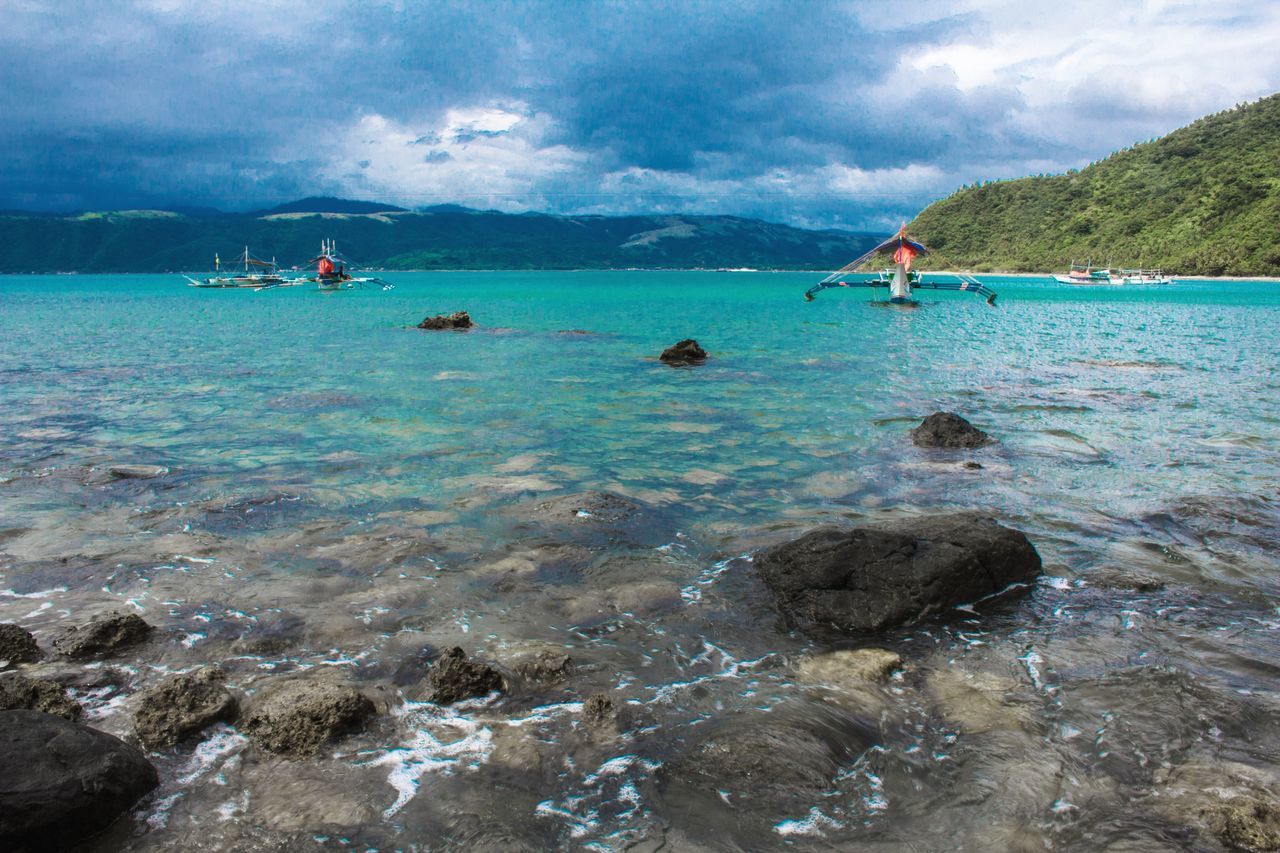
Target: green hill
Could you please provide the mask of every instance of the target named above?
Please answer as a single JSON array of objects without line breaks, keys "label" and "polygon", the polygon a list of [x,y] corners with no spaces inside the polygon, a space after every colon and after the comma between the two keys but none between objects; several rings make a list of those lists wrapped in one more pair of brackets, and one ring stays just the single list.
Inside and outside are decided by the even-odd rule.
[{"label": "green hill", "polygon": [[1116,153],[1081,170],[966,187],[922,211],[909,230],[937,253],[932,266],[950,265],[978,270],[1055,271],[1064,269],[1071,260],[1126,266],[1161,267],[1176,275],[1280,275],[1280,94],[1200,119],[1163,137]]},{"label": "green hill", "polygon": [[331,199],[311,199],[252,214],[187,213],[155,210],[102,212],[63,216],[0,212],[0,272],[140,272],[199,271],[211,269],[215,251],[226,261],[239,255],[246,243],[256,257],[277,259],[283,267],[302,263],[315,254],[322,238],[333,238],[345,256],[365,267],[392,269],[476,269],[693,268],[836,269],[875,244],[877,236],[839,231],[810,231],[755,220],[716,216],[562,216],[497,213],[446,205],[417,212]]}]

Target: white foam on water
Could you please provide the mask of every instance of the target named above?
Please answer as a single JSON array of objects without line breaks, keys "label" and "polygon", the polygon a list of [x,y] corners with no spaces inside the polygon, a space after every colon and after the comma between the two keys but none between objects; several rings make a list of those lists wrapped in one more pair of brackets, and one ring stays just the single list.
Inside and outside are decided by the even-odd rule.
[{"label": "white foam on water", "polygon": [[151,830],[159,830],[166,827],[169,819],[169,812],[177,801],[184,796],[185,792],[180,791],[158,800],[153,809],[146,817],[146,823]]},{"label": "white foam on water", "polygon": [[1063,591],[1071,589],[1072,585],[1071,581],[1067,578],[1054,576],[1048,576],[1044,578],[1044,582],[1053,589]]},{"label": "white foam on water", "polygon": [[179,554],[174,555],[175,559],[182,560],[188,562],[202,564],[212,564],[216,562],[216,560],[212,558],[202,558]]},{"label": "white foam on water", "polygon": [[183,647],[190,649],[194,647],[198,642],[207,638],[207,634],[198,632],[191,632],[184,635],[180,642]]},{"label": "white foam on water", "polygon": [[29,593],[18,593],[10,589],[0,590],[0,596],[15,598],[22,598],[39,599],[52,597],[54,594],[67,592],[68,588],[64,586],[60,586],[45,590]]},{"label": "white foam on water", "polygon": [[46,601],[42,603],[35,609],[20,618],[24,620],[33,618],[42,612],[49,609],[53,606],[51,602]]},{"label": "white foam on water", "polygon": [[493,749],[493,735],[489,727],[458,709],[437,706],[427,702],[410,702],[394,713],[403,718],[414,728],[412,740],[406,746],[390,749],[366,764],[389,767],[387,781],[397,792],[397,798],[383,813],[384,818],[391,818],[416,796],[423,777],[432,772],[451,774],[460,770],[475,769],[487,761]]},{"label": "white foam on water", "polygon": [[774,826],[774,832],[785,837],[795,835],[825,837],[824,829],[841,829],[844,825],[840,822],[824,814],[818,807],[813,806],[806,817],[796,820],[784,820]]},{"label": "white foam on water", "polygon": [[731,557],[716,563],[704,570],[696,576],[692,584],[686,586],[681,589],[681,598],[688,604],[694,604],[702,601],[704,589],[714,584],[732,565],[737,560],[753,562],[753,556],[749,553],[735,557]]},{"label": "white foam on water", "polygon": [[221,723],[210,729],[211,735],[199,744],[185,764],[179,769],[175,777],[177,784],[186,786],[201,778],[244,749],[248,744],[248,740],[225,723]]}]

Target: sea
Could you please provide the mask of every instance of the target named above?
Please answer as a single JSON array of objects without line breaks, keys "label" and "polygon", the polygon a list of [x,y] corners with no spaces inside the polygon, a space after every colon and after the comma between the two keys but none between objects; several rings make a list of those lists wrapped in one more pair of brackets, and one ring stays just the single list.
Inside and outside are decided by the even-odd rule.
[{"label": "sea", "polygon": [[[257,749],[234,724],[219,723],[194,740],[151,755],[161,786],[86,850],[1104,850],[1225,849],[1229,808],[1276,798],[1280,747],[1280,406],[1280,283],[1221,280],[1086,289],[1035,277],[983,277],[1000,296],[993,307],[972,294],[920,291],[918,308],[891,307],[864,289],[827,290],[809,304],[801,296],[821,275],[795,272],[479,271],[385,274],[394,290],[202,290],[167,275],[0,276],[0,619],[30,629],[47,651],[57,633],[111,610],[137,613],[159,629],[151,641],[104,660],[77,665],[51,657],[28,672],[65,682],[92,726],[129,739],[138,694],[174,674],[218,664],[245,705],[275,680],[297,676],[342,679],[374,698],[380,714],[366,730],[330,742],[317,757],[292,761]],[[752,554],[823,524],[851,525],[974,509],[1026,533],[1042,557],[1046,575],[1025,595],[989,608],[968,607],[873,637],[811,638],[787,625],[753,569]],[[821,786],[687,776],[708,736],[837,715],[862,733]],[[508,672],[539,651],[569,655],[571,668],[549,684],[513,678],[508,692],[441,707],[421,699],[417,687],[437,652],[455,646]],[[863,645],[893,650],[903,663],[883,685],[815,675],[815,657]],[[956,411],[998,440],[976,451],[916,448],[909,430],[933,411]],[[630,515],[617,523],[547,521],[546,506],[598,491],[622,497]],[[691,337],[711,355],[701,366],[670,368],[657,355]],[[465,333],[417,330],[423,317],[465,309],[477,325]],[[601,729],[582,717],[586,698],[611,696],[616,722]],[[112,466],[155,466],[143,477],[113,474]]]}]

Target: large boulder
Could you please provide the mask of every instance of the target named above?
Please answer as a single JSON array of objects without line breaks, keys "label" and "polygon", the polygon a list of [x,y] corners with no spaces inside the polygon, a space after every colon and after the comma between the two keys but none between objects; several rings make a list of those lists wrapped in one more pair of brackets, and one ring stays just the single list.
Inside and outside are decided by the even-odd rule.
[{"label": "large boulder", "polygon": [[0,710],[34,710],[73,720],[79,719],[83,712],[82,706],[68,696],[65,688],[59,683],[44,679],[32,679],[16,674],[0,677]]},{"label": "large boulder", "polygon": [[263,749],[290,757],[308,757],[318,753],[322,745],[336,737],[362,728],[376,712],[373,702],[366,696],[348,685],[316,679],[299,678],[286,680],[268,689],[252,703],[240,726],[254,744]]},{"label": "large boulder", "polygon": [[149,637],[155,628],[133,613],[112,612],[93,619],[86,625],[69,629],[53,641],[54,650],[65,656],[80,659],[107,656],[143,641]]},{"label": "large boulder", "polygon": [[0,623],[0,668],[18,664],[35,662],[41,659],[42,654],[33,635],[18,625],[10,623]]},{"label": "large boulder", "polygon": [[1025,535],[978,513],[959,513],[901,520],[875,526],[854,528],[823,527],[757,554],[754,564],[786,617],[804,630],[834,629],[853,633],[873,632],[915,621],[956,605],[975,602],[1036,578],[1041,572],[1041,559]]},{"label": "large boulder", "polygon": [[428,330],[460,330],[472,328],[474,324],[467,312],[463,311],[447,315],[440,315],[425,318],[416,328]]},{"label": "large boulder", "polygon": [[470,698],[482,697],[504,689],[504,680],[497,670],[481,661],[470,659],[461,647],[452,647],[444,652],[433,664],[425,680],[425,688],[422,692],[423,698],[436,704],[445,705]]},{"label": "large boulder", "polygon": [[685,339],[664,350],[659,357],[664,363],[674,366],[683,366],[697,364],[706,360],[708,356],[707,352],[693,339]]},{"label": "large boulder", "polygon": [[138,750],[112,736],[48,714],[27,710],[0,711],[0,810],[0,849],[20,853],[24,851],[62,850],[106,828],[158,783],[157,771]]},{"label": "large boulder", "polygon": [[236,699],[224,686],[225,674],[220,668],[207,668],[194,673],[171,677],[142,695],[139,708],[134,717],[135,732],[140,742],[148,749],[155,750],[167,748],[217,722],[230,720],[235,717],[238,707]]},{"label": "large boulder", "polygon": [[969,421],[957,414],[948,412],[936,412],[926,417],[920,425],[911,430],[913,443],[922,447],[945,448],[977,448],[995,441],[990,435],[972,425]]}]

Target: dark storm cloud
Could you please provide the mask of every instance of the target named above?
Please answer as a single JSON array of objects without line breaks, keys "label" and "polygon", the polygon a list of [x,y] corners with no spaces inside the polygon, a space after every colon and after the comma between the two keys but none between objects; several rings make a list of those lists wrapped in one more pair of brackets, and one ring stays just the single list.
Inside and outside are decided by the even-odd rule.
[{"label": "dark storm cloud", "polygon": [[[959,9],[848,2],[349,3],[332,0],[214,3],[166,0],[114,4],[18,0],[0,31],[0,145],[0,207],[46,208],[197,205],[249,208],[315,192],[380,197],[414,205],[450,201],[566,211],[701,210],[843,226],[888,222],[965,181],[1070,165],[1178,124],[1206,102],[1273,84],[1274,62],[1254,78],[1229,80],[1231,67],[1208,70],[1217,93],[1172,104],[1151,92],[1139,64],[1129,78],[1103,67],[1076,73],[1072,57],[1087,41],[1064,44],[1066,19],[1013,14],[1020,6],[973,0]],[[1184,34],[1204,25],[1190,4],[1178,4],[1166,17]],[[1053,116],[1078,117],[1091,113],[1088,138],[1059,132]],[[1247,4],[1248,29],[1265,33],[1276,18]],[[1209,23],[1220,34],[1243,26],[1216,12]]]}]

